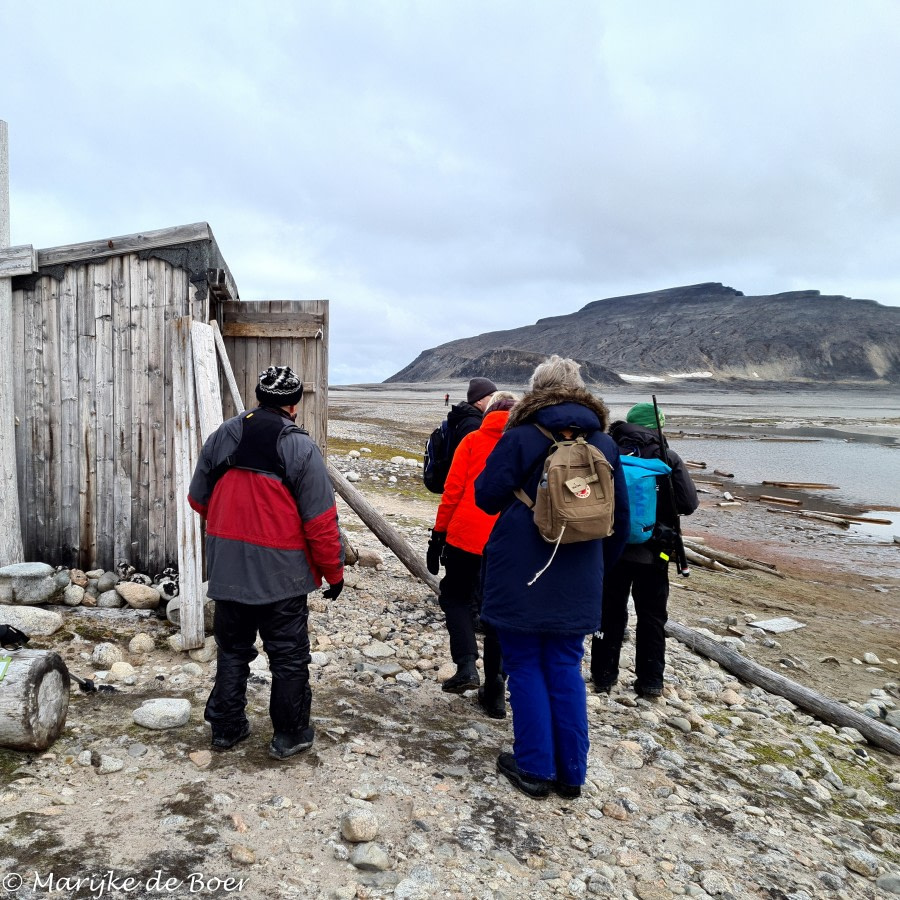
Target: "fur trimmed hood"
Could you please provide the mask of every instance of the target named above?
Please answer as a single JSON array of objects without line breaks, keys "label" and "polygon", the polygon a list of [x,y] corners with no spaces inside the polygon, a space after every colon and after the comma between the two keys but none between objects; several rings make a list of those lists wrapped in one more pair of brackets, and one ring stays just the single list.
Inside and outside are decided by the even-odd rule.
[{"label": "fur trimmed hood", "polygon": [[575,403],[585,407],[596,414],[600,422],[600,430],[605,431],[608,424],[609,412],[604,402],[585,389],[567,389],[561,388],[553,390],[542,390],[529,392],[512,408],[505,427],[507,431],[514,427],[530,422],[540,410],[564,403]]}]

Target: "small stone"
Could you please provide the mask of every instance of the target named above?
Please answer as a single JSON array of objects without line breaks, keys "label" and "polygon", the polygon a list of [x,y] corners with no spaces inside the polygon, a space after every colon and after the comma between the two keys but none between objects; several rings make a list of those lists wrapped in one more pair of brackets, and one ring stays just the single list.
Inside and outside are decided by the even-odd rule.
[{"label": "small stone", "polygon": [[70,572],[70,580],[72,584],[84,588],[88,587],[89,577],[83,570],[77,569],[72,569]]},{"label": "small stone", "polygon": [[395,655],[395,649],[380,641],[376,640],[363,648],[362,652],[367,658],[377,659],[389,657]]},{"label": "small stone", "polygon": [[619,767],[632,770],[643,768],[644,762],[641,745],[632,741],[621,741],[614,749],[612,755],[612,762]]},{"label": "small stone", "polygon": [[193,677],[201,677],[205,673],[203,668],[198,662],[190,662],[184,664],[181,668],[183,673]]},{"label": "small stone", "polygon": [[605,817],[620,821],[624,821],[628,819],[628,813],[622,805],[616,802],[610,801],[603,804],[601,811]]},{"label": "small stone", "polygon": [[85,588],[77,584],[71,584],[64,590],[63,599],[64,606],[77,606],[81,604],[85,593]]},{"label": "small stone", "polygon": [[691,730],[691,724],[689,720],[683,717],[674,716],[668,718],[666,722],[669,726],[688,734]]},{"label": "small stone", "polygon": [[887,893],[900,894],[900,873],[889,873],[879,877],[876,881],[876,886],[881,890]]},{"label": "small stone", "polygon": [[100,594],[114,589],[119,580],[119,576],[114,572],[102,572],[97,581],[97,589]]},{"label": "small stone", "polygon": [[123,661],[117,661],[110,666],[109,671],[109,677],[111,681],[118,682],[122,681],[135,674],[135,669],[130,663]]},{"label": "small stone", "polygon": [[121,596],[114,590],[110,590],[100,594],[97,599],[96,606],[99,608],[122,608],[125,604]]},{"label": "small stone", "polygon": [[101,669],[110,669],[114,663],[122,662],[124,658],[122,651],[117,645],[107,642],[102,642],[95,647],[91,657],[91,661],[94,666]]},{"label": "small stone", "polygon": [[342,837],[346,840],[353,842],[370,842],[378,835],[379,823],[378,819],[373,811],[363,808],[353,808],[343,814],[340,821],[340,829]]},{"label": "small stone", "polygon": [[141,743],[136,743],[129,746],[127,751],[129,756],[135,758],[139,758],[145,755],[148,751],[147,746]]},{"label": "small stone", "polygon": [[182,726],[189,721],[191,710],[190,703],[187,699],[163,698],[147,700],[137,709],[132,714],[136,724],[155,730],[163,730]]},{"label": "small stone", "polygon": [[744,698],[734,690],[726,689],[719,696],[719,701],[725,705],[730,706],[740,706],[744,705]]},{"label": "small stone", "polygon": [[358,560],[357,565],[361,567],[370,568],[375,568],[384,563],[383,556],[372,550],[363,548],[358,550]]},{"label": "small stone", "polygon": [[105,755],[100,755],[100,764],[97,770],[99,774],[109,774],[117,772],[123,769],[124,765],[124,761],[116,757]]},{"label": "small stone", "polygon": [[233,861],[245,865],[253,865],[256,861],[256,857],[254,851],[244,845],[234,844],[230,849],[230,856]]},{"label": "small stone", "polygon": [[153,650],[155,646],[153,638],[148,633],[137,633],[131,640],[128,646],[129,652],[136,654],[142,654],[147,653]]},{"label": "small stone", "polygon": [[160,603],[160,593],[153,587],[132,582],[120,582],[114,589],[131,608],[140,609],[155,609]]},{"label": "small stone", "polygon": [[210,766],[212,759],[212,753],[208,750],[200,750],[189,753],[189,757],[198,769],[205,769]]},{"label": "small stone", "polygon": [[364,871],[384,871],[390,867],[390,859],[387,853],[377,844],[369,842],[356,845],[351,853],[350,862],[357,868]]},{"label": "small stone", "polygon": [[877,858],[871,853],[861,850],[857,850],[845,856],[843,861],[846,868],[858,874],[868,877],[873,877],[877,875],[879,870],[879,863]]},{"label": "small stone", "polygon": [[730,883],[726,877],[720,873],[715,871],[707,871],[702,874],[700,880],[701,885],[704,891],[711,895],[715,896],[723,894],[730,894],[732,890]]},{"label": "small stone", "polygon": [[862,661],[868,665],[880,665],[881,661],[879,657],[874,653],[872,652],[867,652],[862,656]]},{"label": "small stone", "polygon": [[199,663],[208,663],[217,657],[217,646],[214,636],[205,638],[203,646],[189,651],[189,655],[191,659]]}]

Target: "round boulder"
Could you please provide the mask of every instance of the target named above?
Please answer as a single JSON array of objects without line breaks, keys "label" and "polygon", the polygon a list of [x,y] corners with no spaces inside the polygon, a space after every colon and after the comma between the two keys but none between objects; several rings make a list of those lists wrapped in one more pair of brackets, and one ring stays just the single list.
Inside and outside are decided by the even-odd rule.
[{"label": "round boulder", "polygon": [[115,586],[115,590],[128,606],[137,609],[154,609],[160,604],[160,594],[154,587],[132,582],[121,582]]},{"label": "round boulder", "polygon": [[163,730],[182,726],[189,721],[191,710],[190,703],[187,699],[167,698],[147,700],[133,712],[133,719],[135,723],[144,727],[157,730]]}]

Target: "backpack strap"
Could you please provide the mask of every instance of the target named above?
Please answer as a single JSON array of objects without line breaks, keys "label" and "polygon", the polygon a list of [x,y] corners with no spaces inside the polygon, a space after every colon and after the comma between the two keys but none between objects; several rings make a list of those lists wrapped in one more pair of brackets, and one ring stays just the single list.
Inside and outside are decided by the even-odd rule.
[{"label": "backpack strap", "polygon": [[[514,496],[526,505],[529,509],[533,509],[535,502],[525,491],[523,486],[515,489]],[[552,446],[556,445],[557,441],[553,434],[547,429],[535,422],[531,423],[550,441]],[[526,483],[530,480],[536,470],[545,460],[546,454],[538,457],[537,461],[530,470],[526,479]]]}]

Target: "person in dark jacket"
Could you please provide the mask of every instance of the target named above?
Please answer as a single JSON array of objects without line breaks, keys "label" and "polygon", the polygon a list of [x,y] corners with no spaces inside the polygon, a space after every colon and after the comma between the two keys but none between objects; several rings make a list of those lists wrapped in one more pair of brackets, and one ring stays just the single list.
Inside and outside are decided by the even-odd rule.
[{"label": "person in dark jacket", "polygon": [[500,648],[492,628],[485,626],[484,651],[485,685],[479,688],[480,681],[476,663],[478,656],[475,622],[481,608],[481,576],[483,551],[496,517],[487,515],[475,505],[474,482],[484,467],[485,461],[501,437],[508,416],[517,399],[513,393],[498,391],[492,396],[479,429],[464,437],[454,455],[434,524],[433,537],[426,561],[430,572],[438,575],[440,563],[445,566],[445,577],[441,579],[439,603],[445,614],[452,658],[457,667],[456,673],[441,684],[445,692],[460,693],[477,688],[479,705],[493,718],[505,718],[505,682],[501,671]]},{"label": "person in dark jacket", "polygon": [[[475,503],[487,513],[499,515],[486,546],[482,620],[496,628],[509,681],[514,737],[514,752],[499,754],[496,768],[521,790],[532,797],[545,797],[552,788],[565,797],[578,797],[586,776],[589,745],[585,685],[581,672],[585,636],[595,631],[601,620],[604,569],[616,562],[628,534],[629,512],[627,492],[616,445],[605,432],[608,416],[605,404],[586,389],[576,362],[555,355],[535,369],[528,394],[512,409],[505,431],[475,483]],[[545,567],[555,548],[540,536],[531,509],[514,495],[520,487],[533,499],[551,443],[534,424],[540,424],[558,439],[581,435],[602,452],[612,467],[615,506],[612,536],[607,538],[558,545],[553,561],[535,581],[535,572]]]},{"label": "person in dark jacket", "polygon": [[330,585],[323,595],[335,600],[343,588],[343,559],[334,494],[319,447],[294,421],[303,385],[289,367],[271,366],[260,374],[256,391],[259,407],[225,421],[205,442],[190,485],[188,503],[206,519],[208,594],[215,602],[214,633],[218,649],[217,673],[204,713],[212,732],[211,745],[214,750],[228,750],[251,733],[245,710],[249,663],[258,656],[254,645],[258,631],[269,659],[272,681],[269,710],[274,730],[268,754],[280,760],[312,747],[314,731],[310,721],[311,693],[309,682],[308,593],[321,585],[323,575]]},{"label": "person in dark jacket", "polygon": [[485,410],[497,388],[493,381],[484,377],[471,378],[468,386],[466,401],[453,405],[447,416],[450,435],[449,454],[451,458],[464,437],[470,433],[477,431],[481,424]]},{"label": "person in dark jacket", "polygon": [[[665,548],[655,535],[646,544],[628,544],[618,564],[606,573],[601,632],[593,637],[591,645],[591,675],[595,690],[608,693],[618,681],[621,649],[627,624],[629,592],[633,598],[637,620],[635,638],[635,691],[640,696],[657,697],[662,694],[665,663],[665,628],[669,590],[668,561],[659,555]],[[657,522],[671,529],[675,524],[677,515],[691,515],[699,505],[697,491],[681,457],[666,446],[664,455],[660,446],[653,403],[640,403],[631,408],[624,422],[618,420],[610,427],[610,434],[623,454],[664,460],[672,469],[675,506],[673,510],[669,490],[660,476],[657,496]],[[660,428],[666,422],[660,409]]]}]

